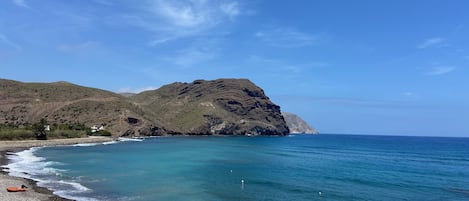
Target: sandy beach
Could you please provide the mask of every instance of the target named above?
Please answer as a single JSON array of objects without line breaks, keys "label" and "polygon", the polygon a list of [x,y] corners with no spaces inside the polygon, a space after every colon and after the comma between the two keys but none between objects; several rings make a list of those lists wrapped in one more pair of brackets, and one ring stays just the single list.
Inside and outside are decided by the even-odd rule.
[{"label": "sandy beach", "polygon": [[[0,175],[0,200],[17,201],[64,201],[69,199],[62,198],[52,194],[51,190],[37,186],[35,182],[31,180],[23,178],[9,176],[7,172],[2,171]],[[0,141],[0,165],[5,165],[9,162],[5,155],[9,152],[15,152],[34,147],[48,146],[61,145],[67,145],[83,143],[94,143],[112,141],[114,138],[104,137],[89,137],[87,138],[56,139],[50,140],[34,140],[12,141]],[[27,192],[16,192],[14,193],[6,191],[6,187],[15,186],[20,187],[18,186],[24,185],[28,187]]]}]

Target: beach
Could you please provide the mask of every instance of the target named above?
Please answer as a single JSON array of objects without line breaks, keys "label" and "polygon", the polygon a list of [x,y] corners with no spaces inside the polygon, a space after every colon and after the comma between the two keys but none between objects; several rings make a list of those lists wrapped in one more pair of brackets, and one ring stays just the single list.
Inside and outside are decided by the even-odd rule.
[{"label": "beach", "polygon": [[[10,176],[5,171],[1,171],[0,178],[0,200],[19,201],[62,201],[69,200],[55,195],[48,189],[37,186],[35,181],[28,179]],[[33,140],[11,141],[0,141],[0,165],[5,165],[9,162],[6,156],[9,152],[16,152],[33,147],[64,145],[68,145],[84,143],[95,143],[111,141],[115,139],[108,137],[90,137],[86,138],[55,139],[51,140]],[[7,192],[5,188],[13,186],[20,187],[22,184],[28,187],[25,192]]]}]

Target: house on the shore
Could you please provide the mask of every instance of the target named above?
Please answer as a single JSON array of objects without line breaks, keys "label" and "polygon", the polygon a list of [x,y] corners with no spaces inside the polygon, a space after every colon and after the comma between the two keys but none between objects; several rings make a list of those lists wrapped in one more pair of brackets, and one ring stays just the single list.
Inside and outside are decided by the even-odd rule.
[{"label": "house on the shore", "polygon": [[98,132],[99,131],[103,131],[104,130],[104,126],[102,125],[94,125],[90,127],[92,133]]}]

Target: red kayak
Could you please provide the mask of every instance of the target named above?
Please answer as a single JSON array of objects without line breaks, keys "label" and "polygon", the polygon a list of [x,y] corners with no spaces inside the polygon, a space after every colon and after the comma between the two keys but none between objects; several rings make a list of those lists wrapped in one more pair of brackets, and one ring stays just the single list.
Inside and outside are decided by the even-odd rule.
[{"label": "red kayak", "polygon": [[22,192],[26,191],[26,188],[14,187],[8,187],[7,190],[9,192]]}]

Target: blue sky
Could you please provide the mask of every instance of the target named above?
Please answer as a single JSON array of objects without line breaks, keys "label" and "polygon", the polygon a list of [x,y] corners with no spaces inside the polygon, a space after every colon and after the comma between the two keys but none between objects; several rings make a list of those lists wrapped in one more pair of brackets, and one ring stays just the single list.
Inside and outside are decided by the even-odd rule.
[{"label": "blue sky", "polygon": [[469,1],[461,0],[440,1],[424,0],[365,1],[309,0],[282,1],[262,0],[142,0],[138,1],[126,0],[2,0],[0,4],[0,77],[28,82],[49,82],[62,80],[117,92],[138,92],[178,81],[189,82],[196,79],[247,78],[263,88],[268,96],[285,111],[296,113],[324,133],[336,133],[435,136],[469,136]]}]

